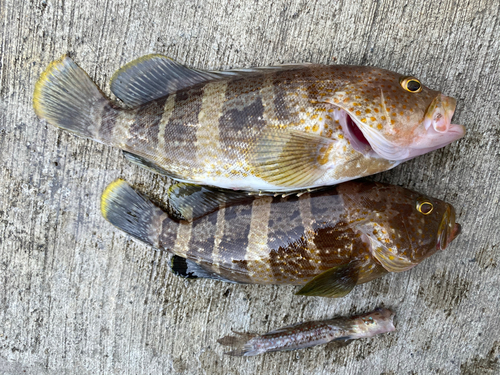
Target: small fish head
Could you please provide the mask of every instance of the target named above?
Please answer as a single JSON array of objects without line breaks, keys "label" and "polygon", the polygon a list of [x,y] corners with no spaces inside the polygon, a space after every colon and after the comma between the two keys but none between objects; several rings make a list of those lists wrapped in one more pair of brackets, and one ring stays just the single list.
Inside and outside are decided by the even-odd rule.
[{"label": "small fish head", "polygon": [[394,320],[395,313],[388,309],[384,308],[378,308],[371,312],[355,317],[356,324],[352,327],[354,328],[350,338],[360,338],[371,337],[383,333],[395,331]]},{"label": "small fish head", "polygon": [[381,69],[369,67],[359,67],[356,75],[350,78],[350,82],[346,84],[345,90],[338,91],[333,98],[328,101],[332,104],[346,111],[347,116],[339,120],[343,130],[352,145],[356,150],[365,154],[371,154],[388,160],[399,161],[407,160],[442,147],[464,136],[465,128],[461,125],[450,124],[456,105],[456,100],[426,87],[416,78]]},{"label": "small fish head", "polygon": [[416,192],[396,186],[366,182],[363,191],[355,187],[350,194],[351,210],[357,214],[350,221],[354,223],[358,221],[357,229],[361,234],[363,239],[369,246],[372,255],[388,272],[399,272],[407,270],[415,266],[439,250],[445,249],[461,231],[460,224],[455,222],[455,209],[450,204],[435,198],[428,197]]}]

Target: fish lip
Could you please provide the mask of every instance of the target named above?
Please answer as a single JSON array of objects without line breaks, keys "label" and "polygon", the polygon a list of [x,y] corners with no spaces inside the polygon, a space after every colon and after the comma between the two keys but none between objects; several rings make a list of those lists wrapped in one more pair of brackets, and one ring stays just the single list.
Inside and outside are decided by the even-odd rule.
[{"label": "fish lip", "polygon": [[460,224],[455,222],[455,216],[456,216],[454,208],[450,204],[447,207],[438,231],[438,238],[436,246],[437,250],[442,250],[446,249],[449,245],[461,232],[462,228]]}]

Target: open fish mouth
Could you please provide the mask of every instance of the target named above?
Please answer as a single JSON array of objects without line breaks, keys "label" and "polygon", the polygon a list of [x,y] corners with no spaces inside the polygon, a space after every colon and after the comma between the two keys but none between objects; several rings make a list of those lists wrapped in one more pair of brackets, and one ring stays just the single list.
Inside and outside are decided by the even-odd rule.
[{"label": "open fish mouth", "polygon": [[439,94],[432,102],[428,108],[423,120],[413,131],[400,132],[407,135],[403,138],[392,141],[387,139],[381,131],[362,123],[361,121],[345,110],[339,107],[335,117],[339,122],[345,135],[355,150],[368,157],[377,157],[397,161],[405,161],[445,146],[465,136],[465,129],[463,125],[452,124],[451,120],[456,107],[456,99]]}]

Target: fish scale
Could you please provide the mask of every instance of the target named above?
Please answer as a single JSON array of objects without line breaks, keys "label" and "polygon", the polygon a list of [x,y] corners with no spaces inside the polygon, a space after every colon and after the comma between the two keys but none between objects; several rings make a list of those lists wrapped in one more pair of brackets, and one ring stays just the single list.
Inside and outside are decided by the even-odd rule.
[{"label": "fish scale", "polygon": [[[113,76],[110,89],[123,101],[123,106],[105,98],[85,73],[67,56],[52,63],[36,84],[34,96],[35,113],[52,124],[126,151],[127,158],[137,164],[181,181],[256,192],[286,192],[335,184],[389,169],[406,160],[443,146],[463,136],[464,127],[450,123],[456,101],[424,86],[415,78],[373,67],[307,64],[217,72],[209,72],[187,68],[163,56],[150,55],[129,63]],[[418,87],[419,91],[411,92],[408,87]],[[410,79],[412,86],[404,86]]]}]

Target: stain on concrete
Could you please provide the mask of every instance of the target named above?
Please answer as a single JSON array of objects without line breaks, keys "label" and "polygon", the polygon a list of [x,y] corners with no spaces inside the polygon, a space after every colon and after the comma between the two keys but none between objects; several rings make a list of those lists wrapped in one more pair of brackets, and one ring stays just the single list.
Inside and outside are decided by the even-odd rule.
[{"label": "stain on concrete", "polygon": [[500,341],[495,341],[492,347],[486,356],[484,357],[480,355],[473,357],[464,363],[460,367],[460,375],[477,375],[498,374],[500,371],[500,365],[499,361],[500,357]]},{"label": "stain on concrete", "polygon": [[431,281],[429,287],[422,285],[419,288],[418,296],[422,298],[428,307],[438,310],[444,310],[447,316],[450,316],[452,310],[456,307],[465,299],[466,299],[471,288],[471,282],[455,274],[449,274],[444,271],[438,271],[431,277]]}]

